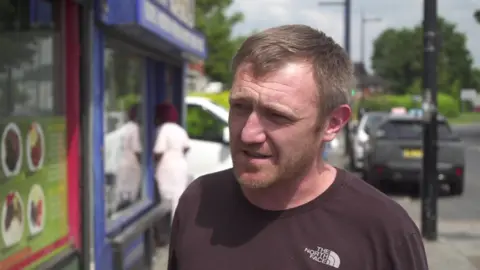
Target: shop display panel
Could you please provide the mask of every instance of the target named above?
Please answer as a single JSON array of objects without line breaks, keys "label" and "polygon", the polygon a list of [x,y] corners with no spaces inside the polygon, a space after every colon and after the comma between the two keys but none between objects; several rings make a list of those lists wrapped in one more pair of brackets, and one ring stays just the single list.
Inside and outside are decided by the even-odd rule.
[{"label": "shop display panel", "polygon": [[[39,263],[68,242],[68,235],[67,167],[66,156],[67,149],[65,111],[65,91],[61,78],[61,62],[59,34],[52,23],[54,21],[52,4],[46,1],[37,0],[35,8],[42,8],[31,13],[30,18],[40,18],[51,23],[26,27],[24,10],[19,6],[14,6],[12,1],[0,0],[0,164],[0,264],[2,269],[16,268],[23,269],[28,265]],[[28,5],[24,0],[20,4]]]}]

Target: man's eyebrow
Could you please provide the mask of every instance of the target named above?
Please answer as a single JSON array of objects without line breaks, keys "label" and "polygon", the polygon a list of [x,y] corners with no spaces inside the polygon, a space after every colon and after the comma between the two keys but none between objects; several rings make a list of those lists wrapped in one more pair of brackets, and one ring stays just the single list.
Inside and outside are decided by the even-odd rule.
[{"label": "man's eyebrow", "polygon": [[236,93],[234,94],[230,94],[229,99],[229,100],[242,101],[242,100],[245,101],[252,100],[252,97],[246,94],[242,93]]}]

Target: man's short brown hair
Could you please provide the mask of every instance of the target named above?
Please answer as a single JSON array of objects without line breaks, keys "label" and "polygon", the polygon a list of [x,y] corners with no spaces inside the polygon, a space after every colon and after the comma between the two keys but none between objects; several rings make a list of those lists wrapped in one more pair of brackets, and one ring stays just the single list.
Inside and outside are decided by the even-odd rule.
[{"label": "man's short brown hair", "polygon": [[330,37],[324,33],[305,25],[285,25],[277,27],[271,28],[253,35],[246,39],[234,57],[232,64],[232,68],[234,75],[241,64],[247,63],[252,65],[254,76],[259,77],[266,75],[279,69],[289,62],[300,61],[306,61],[312,64],[313,72],[317,87],[320,107],[319,113],[322,118],[329,114],[337,107],[344,104],[349,104],[350,98],[350,92],[355,82],[352,64],[346,52]]}]

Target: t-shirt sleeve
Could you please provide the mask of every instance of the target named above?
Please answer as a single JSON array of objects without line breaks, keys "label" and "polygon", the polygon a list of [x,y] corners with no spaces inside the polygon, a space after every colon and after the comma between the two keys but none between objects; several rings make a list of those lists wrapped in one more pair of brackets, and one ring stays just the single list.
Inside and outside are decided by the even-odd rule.
[{"label": "t-shirt sleeve", "polygon": [[395,246],[395,249],[391,250],[392,264],[392,270],[428,270],[428,264],[425,250],[423,242],[421,237],[418,232],[410,232],[400,237],[400,238]]},{"label": "t-shirt sleeve", "polygon": [[164,153],[167,149],[168,135],[168,129],[164,126],[160,127],[160,128],[156,138],[155,144],[153,149],[155,154],[160,154]]}]

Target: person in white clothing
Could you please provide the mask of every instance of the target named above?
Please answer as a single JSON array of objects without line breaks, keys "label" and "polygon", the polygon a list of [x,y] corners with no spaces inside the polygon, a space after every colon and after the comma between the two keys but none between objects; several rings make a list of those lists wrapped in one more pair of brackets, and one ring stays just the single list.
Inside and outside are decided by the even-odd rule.
[{"label": "person in white clothing", "polygon": [[142,184],[141,153],[142,150],[140,136],[140,131],[138,119],[138,115],[139,105],[134,105],[129,109],[128,116],[129,120],[120,128],[122,130],[120,140],[120,152],[119,161],[116,173],[116,197],[118,210],[125,208],[137,199],[140,193]]},{"label": "person in white clothing", "polygon": [[189,138],[187,132],[177,123],[178,119],[178,114],[173,104],[160,104],[157,108],[157,120],[158,130],[154,148],[154,152],[157,164],[155,177],[158,185],[159,192],[161,199],[171,203],[172,220],[180,197],[188,185],[188,175],[186,155],[189,149]]}]

